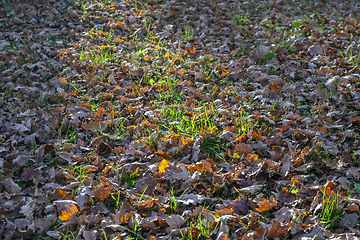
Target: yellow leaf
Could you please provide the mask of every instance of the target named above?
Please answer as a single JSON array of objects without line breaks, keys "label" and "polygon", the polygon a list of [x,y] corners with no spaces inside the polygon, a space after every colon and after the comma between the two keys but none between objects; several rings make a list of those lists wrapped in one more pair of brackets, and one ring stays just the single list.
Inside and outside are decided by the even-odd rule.
[{"label": "yellow leaf", "polygon": [[58,217],[60,218],[59,219],[66,221],[70,219],[72,215],[76,213],[77,211],[78,213],[78,209],[77,208],[73,203],[71,207],[67,205],[64,207],[66,207],[68,211],[62,211],[62,215]]},{"label": "yellow leaf", "polygon": [[233,155],[233,158],[238,159],[241,157],[235,152]]},{"label": "yellow leaf", "polygon": [[169,57],[170,55],[168,51],[165,55],[165,57]]},{"label": "yellow leaf", "polygon": [[163,158],[162,162],[159,163],[159,168],[160,172],[164,173],[165,172],[165,168],[170,164],[170,162],[164,159]]}]

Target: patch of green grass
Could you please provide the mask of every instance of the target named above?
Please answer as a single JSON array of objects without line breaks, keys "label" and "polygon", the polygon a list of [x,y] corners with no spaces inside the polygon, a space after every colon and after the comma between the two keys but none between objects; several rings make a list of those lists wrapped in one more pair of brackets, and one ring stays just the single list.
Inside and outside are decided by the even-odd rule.
[{"label": "patch of green grass", "polygon": [[130,171],[125,172],[124,168],[122,168],[122,172],[119,172],[119,170],[116,171],[116,177],[120,182],[120,184],[121,186],[127,183],[129,186],[133,187],[140,179],[141,175],[139,172],[139,168],[137,168],[133,171],[129,170]]},{"label": "patch of green grass", "polygon": [[189,189],[187,189],[178,197],[179,198],[175,197],[173,188],[169,189],[170,193],[169,208],[167,208],[165,209],[168,214],[176,214],[179,206],[178,202],[181,198],[187,191]]},{"label": "patch of green grass", "polygon": [[220,154],[225,151],[226,147],[226,142],[217,135],[213,135],[203,139],[200,149],[202,153],[206,153],[209,154],[209,157],[214,159],[215,158],[223,159],[221,158],[225,157]]},{"label": "patch of green grass", "polygon": [[335,191],[331,190],[328,194],[327,189],[328,182],[323,189],[320,189],[322,194],[322,208],[321,213],[318,214],[318,216],[321,220],[321,222],[325,224],[325,229],[331,229],[336,221],[340,221],[342,216],[345,212],[344,207],[347,201],[351,194],[351,192],[348,197],[342,205],[342,200],[340,196],[341,195],[339,191]]},{"label": "patch of green grass", "polygon": [[236,15],[232,17],[232,20],[238,25],[244,26],[245,25],[248,18],[248,15],[247,14],[237,13],[238,14],[234,14]]},{"label": "patch of green grass", "polygon": [[189,25],[189,22],[185,21],[183,28],[184,26],[184,34],[183,38],[186,40],[191,39],[189,38],[193,37],[194,33],[194,29]]},{"label": "patch of green grass", "polygon": [[181,231],[181,235],[182,239],[187,240],[192,240],[205,239],[211,239],[210,237],[215,233],[221,221],[218,219],[216,224],[214,228],[211,223],[204,218],[200,213],[196,219],[195,218],[196,222],[194,223],[190,223],[189,226],[190,231]]},{"label": "patch of green grass", "polygon": [[258,64],[261,65],[265,63],[266,63],[266,61],[274,58],[275,56],[276,58],[276,55],[274,51],[272,50],[270,50],[265,56],[257,61]]},{"label": "patch of green grass", "polygon": [[199,104],[197,108],[193,107],[192,112],[188,112],[185,108],[180,109],[173,107],[166,107],[162,108],[162,119],[166,119],[166,123],[160,120],[158,124],[162,126],[160,128],[164,129],[168,131],[172,131],[176,134],[179,134],[190,137],[191,139],[195,139],[196,135],[200,134],[209,133],[216,133],[217,131],[216,123],[217,119],[217,112],[215,111],[213,106],[206,106],[206,104]]},{"label": "patch of green grass", "polygon": [[57,161],[57,157],[54,155],[48,155],[43,161],[41,164],[49,167],[56,168],[58,164]]},{"label": "patch of green grass", "polygon": [[344,55],[339,49],[339,52],[342,58],[346,63],[351,64],[355,66],[359,66],[360,62],[360,53],[359,51],[357,57],[356,55],[350,48],[348,55]]}]

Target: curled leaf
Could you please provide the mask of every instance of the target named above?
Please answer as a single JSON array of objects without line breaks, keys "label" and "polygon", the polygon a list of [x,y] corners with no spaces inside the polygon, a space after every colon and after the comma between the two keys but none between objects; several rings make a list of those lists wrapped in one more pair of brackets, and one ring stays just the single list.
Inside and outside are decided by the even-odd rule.
[{"label": "curled leaf", "polygon": [[68,211],[62,211],[62,213],[60,217],[59,215],[59,219],[66,221],[70,219],[72,215],[76,213],[77,211],[78,213],[78,208],[73,204],[72,203],[71,207],[67,205],[65,206],[67,210]]}]

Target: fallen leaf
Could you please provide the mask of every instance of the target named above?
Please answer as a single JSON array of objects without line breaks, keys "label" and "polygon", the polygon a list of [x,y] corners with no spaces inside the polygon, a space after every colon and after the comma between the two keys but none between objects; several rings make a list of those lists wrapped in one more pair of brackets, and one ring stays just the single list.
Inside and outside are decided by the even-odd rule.
[{"label": "fallen leaf", "polygon": [[66,221],[70,219],[72,215],[73,215],[78,212],[78,211],[77,207],[73,204],[72,206],[71,204],[71,207],[67,205],[65,206],[67,209],[66,211],[62,211],[62,213],[60,217],[59,215],[59,219]]},{"label": "fallen leaf", "polygon": [[255,209],[260,213],[265,212],[270,210],[276,206],[277,206],[277,203],[275,199],[273,198],[271,198],[270,201],[266,199],[265,199],[261,202],[259,203],[259,207]]},{"label": "fallen leaf", "polygon": [[165,172],[165,168],[170,164],[170,162],[164,159],[159,163],[159,169],[161,173],[164,173]]}]

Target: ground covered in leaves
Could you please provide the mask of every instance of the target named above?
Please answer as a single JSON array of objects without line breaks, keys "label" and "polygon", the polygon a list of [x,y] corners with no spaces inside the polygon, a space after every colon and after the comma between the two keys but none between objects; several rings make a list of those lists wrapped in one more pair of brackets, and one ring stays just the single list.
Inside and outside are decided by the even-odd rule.
[{"label": "ground covered in leaves", "polygon": [[360,55],[360,5],[354,1],[248,1],[215,0],[87,1],[57,0],[2,1],[0,9],[0,61],[1,65],[0,106],[0,239],[295,239],[359,239],[360,171],[359,111],[360,107],[359,73]]}]

